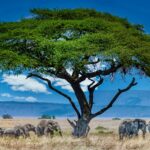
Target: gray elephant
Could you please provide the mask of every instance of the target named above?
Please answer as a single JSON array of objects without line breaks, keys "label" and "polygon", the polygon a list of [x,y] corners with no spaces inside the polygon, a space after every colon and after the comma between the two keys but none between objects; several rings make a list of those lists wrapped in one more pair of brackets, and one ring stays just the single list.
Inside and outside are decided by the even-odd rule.
[{"label": "gray elephant", "polygon": [[150,120],[147,125],[147,127],[150,134]]},{"label": "gray elephant", "polygon": [[49,119],[48,124],[54,132],[58,132],[60,136],[62,136],[62,132],[60,126],[57,122],[50,120]]},{"label": "gray elephant", "polygon": [[49,133],[52,137],[54,133],[54,132],[58,132],[62,137],[62,134],[61,129],[58,123],[54,121],[50,120],[41,120],[37,126],[36,129],[36,134],[39,136],[45,135],[49,135]]},{"label": "gray elephant", "polygon": [[143,137],[145,137],[146,131],[146,121],[141,119],[136,119],[132,120],[125,120],[120,124],[119,129],[119,137],[121,140],[125,137],[129,137],[130,138],[134,136],[138,136],[139,129],[140,131],[141,129],[143,133]]},{"label": "gray elephant", "polygon": [[32,131],[35,133],[36,133],[36,129],[35,126],[34,126],[31,124],[24,124],[26,125],[21,125],[15,126],[15,129],[19,129],[22,130],[24,138],[25,137],[29,137],[30,136],[29,132]]},{"label": "gray elephant", "polygon": [[126,120],[122,122],[119,127],[119,137],[121,141],[124,137],[129,137],[130,138],[135,135],[136,136],[138,132],[138,128],[137,128],[136,124],[133,124],[135,123],[131,120]]},{"label": "gray elephant", "polygon": [[49,123],[48,126],[45,127],[44,131],[44,135],[49,136],[49,134],[52,138],[54,134],[54,132],[53,128]]},{"label": "gray elephant", "polygon": [[126,126],[126,121],[123,121],[119,126],[119,131],[118,129],[119,135],[119,139],[121,140],[125,137],[127,137]]},{"label": "gray elephant", "polygon": [[7,128],[9,129],[5,129],[3,133],[3,137],[4,136],[14,137],[17,138],[24,135],[23,131],[21,129],[11,128]]},{"label": "gray elephant", "polygon": [[41,120],[37,126],[36,129],[36,133],[39,137],[40,136],[44,135],[44,131],[47,126],[47,120]]},{"label": "gray elephant", "polygon": [[143,138],[145,138],[146,130],[146,125],[147,127],[146,122],[146,121],[142,119],[134,119],[133,122],[137,124],[138,128],[138,131],[141,130],[143,134]]},{"label": "gray elephant", "polygon": [[4,136],[3,135],[5,129],[4,128],[0,128],[0,136]]}]

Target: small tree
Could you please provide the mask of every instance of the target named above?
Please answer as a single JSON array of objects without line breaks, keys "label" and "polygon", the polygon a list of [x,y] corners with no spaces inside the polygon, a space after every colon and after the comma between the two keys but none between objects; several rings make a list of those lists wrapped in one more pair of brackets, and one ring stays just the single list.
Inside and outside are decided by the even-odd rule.
[{"label": "small tree", "polygon": [[9,114],[3,114],[2,117],[4,119],[13,119],[13,117]]},{"label": "small tree", "polygon": [[[3,70],[10,70],[19,73],[25,71],[29,72],[28,78],[33,77],[46,81],[50,89],[63,96],[68,100],[77,115],[77,119],[75,122],[68,120],[73,128],[73,135],[77,137],[87,136],[89,129],[89,122],[95,117],[102,114],[112,106],[119,96],[130,89],[137,84],[134,77],[131,81],[124,89],[119,89],[107,105],[103,108],[96,112],[92,111],[94,100],[94,90],[101,85],[108,76],[113,77],[115,73],[119,73],[125,76],[128,73],[133,69],[137,69],[139,72],[148,76],[150,75],[150,36],[144,33],[142,26],[130,24],[127,20],[116,17],[106,13],[101,13],[94,10],[85,9],[63,10],[53,10],[33,9],[31,13],[34,13],[34,18],[22,20],[22,21],[10,23],[0,23],[0,68]],[[70,85],[74,92],[80,107],[78,109],[71,97],[58,89],[52,84],[50,78],[46,77],[47,75],[66,80]],[[90,80],[92,82],[87,86],[89,94],[88,98],[81,87],[81,83],[86,80]]]}]

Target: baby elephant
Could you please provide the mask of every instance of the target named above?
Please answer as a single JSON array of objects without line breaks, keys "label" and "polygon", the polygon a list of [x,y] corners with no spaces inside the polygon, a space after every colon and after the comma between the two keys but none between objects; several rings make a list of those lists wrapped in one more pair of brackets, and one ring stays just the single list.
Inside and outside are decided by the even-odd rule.
[{"label": "baby elephant", "polygon": [[39,136],[45,135],[49,135],[49,133],[52,137],[55,131],[59,133],[61,137],[62,135],[61,129],[58,123],[51,120],[41,120],[37,126],[36,130],[36,134]]},{"label": "baby elephant", "polygon": [[24,133],[23,132],[21,129],[11,128],[7,128],[9,129],[5,129],[3,133],[3,136],[6,136],[18,138],[18,137],[23,136]]},{"label": "baby elephant", "polygon": [[35,125],[34,127],[32,124],[24,124],[26,125],[21,125],[15,126],[15,130],[16,129],[22,130],[24,138],[25,137],[29,137],[30,136],[29,132],[32,131],[35,133],[36,131]]}]

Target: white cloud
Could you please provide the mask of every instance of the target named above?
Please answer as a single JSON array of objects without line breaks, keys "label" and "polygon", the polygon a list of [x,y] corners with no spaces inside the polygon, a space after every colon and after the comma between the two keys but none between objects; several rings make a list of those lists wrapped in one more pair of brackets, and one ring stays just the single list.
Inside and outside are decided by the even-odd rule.
[{"label": "white cloud", "polygon": [[8,93],[3,93],[1,94],[0,95],[0,96],[10,98],[16,100],[24,100],[28,102],[35,102],[38,100],[36,98],[31,96],[27,97],[21,96],[14,96]]},{"label": "white cloud", "polygon": [[[48,94],[51,92],[48,92],[48,91],[45,84],[43,84],[47,82],[44,82],[42,83],[37,80],[35,79],[37,78],[28,78],[27,80],[25,75],[17,75],[19,76],[13,75],[5,75],[7,74],[3,75],[3,79],[2,82],[5,83],[6,83],[11,86],[11,89],[15,91],[30,91],[38,93],[44,93]],[[50,76],[45,76],[43,75],[44,77],[49,79],[55,87],[62,87],[60,88],[66,90],[70,92],[73,92],[73,90],[69,83],[66,80],[52,77]],[[91,82],[91,81],[87,79],[84,81],[80,83],[82,84],[80,84],[83,91],[85,92],[87,91],[87,87]],[[69,70],[68,71],[71,75],[71,70]],[[8,94],[7,96],[9,96]]]},{"label": "white cloud", "polygon": [[54,82],[54,86],[59,86],[63,89],[70,91],[68,92],[73,92],[73,90],[69,83],[65,80],[56,78],[53,82]]},{"label": "white cloud", "polygon": [[5,83],[6,83],[11,86],[11,89],[15,91],[30,91],[38,93],[44,93],[49,94],[49,93],[45,85],[36,80],[32,78],[28,78],[27,80],[25,75],[8,75],[4,74],[3,77],[3,78],[2,82]]},{"label": "white cloud", "polygon": [[2,93],[1,95],[2,97],[6,97],[10,98],[12,96],[8,93]]},{"label": "white cloud", "polygon": [[26,97],[26,101],[31,102],[36,102],[38,100],[34,97],[30,96],[31,97]]},{"label": "white cloud", "polygon": [[[57,79],[51,81],[54,82],[54,86],[59,86],[63,89],[70,91],[68,92],[73,92],[73,90],[69,83],[65,80],[56,78]],[[83,91],[86,92],[88,90],[87,87],[91,82],[91,81],[87,79],[84,81],[80,83],[82,84],[80,84]]]},{"label": "white cloud", "polygon": [[83,91],[86,92],[88,90],[87,87],[90,83],[91,85],[91,81],[87,79],[82,82],[80,83],[82,84],[80,84]]}]

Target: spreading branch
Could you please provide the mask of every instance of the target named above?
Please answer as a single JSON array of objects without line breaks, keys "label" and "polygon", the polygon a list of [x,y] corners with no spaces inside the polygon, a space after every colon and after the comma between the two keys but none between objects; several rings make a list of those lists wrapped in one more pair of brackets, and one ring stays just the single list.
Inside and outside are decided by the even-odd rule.
[{"label": "spreading branch", "polygon": [[135,78],[133,78],[131,82],[126,88],[122,89],[118,89],[118,91],[107,106],[102,109],[94,114],[91,115],[91,118],[93,118],[101,114],[102,114],[107,110],[112,107],[112,106],[119,96],[123,93],[131,89],[131,87],[135,86],[136,84],[137,86],[137,82],[135,82]]},{"label": "spreading branch", "polygon": [[102,75],[103,76],[105,76],[115,72],[120,68],[121,68],[121,64],[119,64],[115,66],[113,64],[109,69],[103,70],[99,70],[89,73],[83,73],[85,74],[79,73],[82,74],[80,78],[78,78],[77,82],[79,82],[79,83],[83,81],[87,78],[91,78]]},{"label": "spreading branch", "polygon": [[30,73],[27,77],[28,78],[32,77],[36,77],[47,82],[50,89],[54,91],[68,99],[70,103],[75,111],[79,119],[81,116],[76,106],[75,107],[75,103],[72,101],[71,97],[59,90],[52,86],[52,84],[50,80],[41,76],[37,74]]},{"label": "spreading branch", "polygon": [[97,61],[91,61],[86,64],[88,65],[95,65],[100,62],[100,59],[95,60]]},{"label": "spreading branch", "polygon": [[92,109],[93,105],[94,93],[95,89],[103,83],[103,78],[100,77],[99,81],[94,85],[92,85],[96,82],[94,80],[90,79],[92,82],[88,87],[89,93],[89,105],[90,111]]},{"label": "spreading branch", "polygon": [[95,81],[94,80],[89,78],[89,79],[91,82],[92,83],[88,85],[88,89],[90,89],[91,88],[94,83],[95,85]]}]

